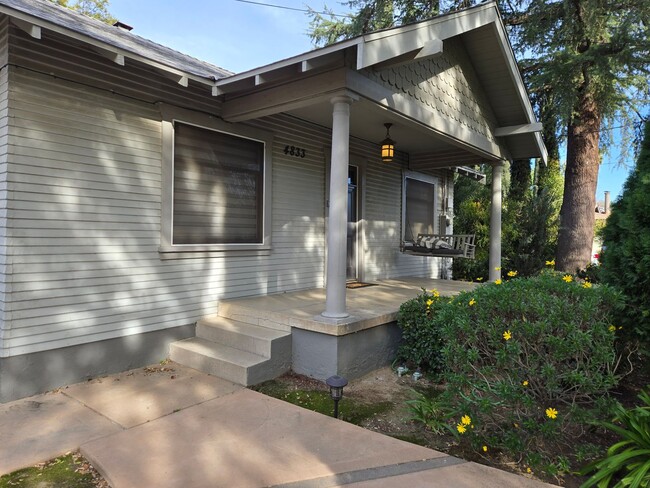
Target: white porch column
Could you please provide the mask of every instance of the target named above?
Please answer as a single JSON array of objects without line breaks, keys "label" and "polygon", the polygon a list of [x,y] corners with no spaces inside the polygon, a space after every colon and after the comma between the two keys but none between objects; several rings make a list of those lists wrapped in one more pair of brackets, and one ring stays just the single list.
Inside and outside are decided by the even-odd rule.
[{"label": "white porch column", "polygon": [[492,164],[492,181],[491,188],[492,192],[491,201],[490,228],[489,253],[489,281],[494,281],[501,278],[501,226],[502,204],[502,176],[504,163],[502,161]]},{"label": "white porch column", "polygon": [[350,106],[353,100],[347,96],[337,96],[332,98],[333,110],[332,143],[330,178],[329,215],[327,242],[327,273],[326,296],[326,308],[322,315],[329,318],[344,318],[350,315],[346,312],[346,269],[347,247],[347,219],[349,145],[349,128]]}]

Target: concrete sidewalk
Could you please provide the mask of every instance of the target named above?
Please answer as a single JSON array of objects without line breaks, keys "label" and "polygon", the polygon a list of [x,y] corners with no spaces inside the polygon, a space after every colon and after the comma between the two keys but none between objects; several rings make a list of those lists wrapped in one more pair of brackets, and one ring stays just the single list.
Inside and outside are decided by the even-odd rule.
[{"label": "concrete sidewalk", "polygon": [[257,393],[225,381],[176,364],[170,364],[131,371],[79,384],[51,393],[0,405],[0,475],[50,459],[78,447],[114,488],[150,487],[291,487],[318,488],[338,486],[360,487],[433,486],[516,488],[550,486],[522,477],[469,462],[360,428]]}]

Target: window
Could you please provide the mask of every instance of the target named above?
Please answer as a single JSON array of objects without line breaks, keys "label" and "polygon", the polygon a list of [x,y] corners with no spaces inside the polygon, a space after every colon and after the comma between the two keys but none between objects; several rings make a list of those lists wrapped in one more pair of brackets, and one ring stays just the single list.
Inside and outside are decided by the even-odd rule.
[{"label": "window", "polygon": [[265,133],[248,127],[225,123],[212,117],[180,109],[163,107],[163,203],[161,252],[249,250],[270,250],[270,204],[270,137]]},{"label": "window", "polygon": [[173,228],[172,237],[173,244],[207,244],[262,243],[262,217],[264,146],[261,142],[176,122],[174,126],[175,137],[174,154]]},{"label": "window", "polygon": [[433,234],[435,222],[435,207],[436,199],[434,182],[435,178],[412,173],[408,173],[404,176],[403,191],[403,240],[408,241],[414,241],[418,234]]}]

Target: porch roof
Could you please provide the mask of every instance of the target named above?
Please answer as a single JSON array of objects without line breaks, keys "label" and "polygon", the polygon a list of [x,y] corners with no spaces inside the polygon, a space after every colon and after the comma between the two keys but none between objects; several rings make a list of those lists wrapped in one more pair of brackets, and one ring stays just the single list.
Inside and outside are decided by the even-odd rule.
[{"label": "porch roof", "polygon": [[[392,122],[391,135],[410,156],[411,168],[422,170],[506,159],[540,158],[546,162],[547,154],[540,134],[542,126],[537,122],[496,4],[491,2],[408,25],[374,32],[215,81],[215,94],[224,97],[224,118],[236,122],[284,111],[326,127],[331,127],[330,96],[343,88],[359,96],[351,114],[350,134],[369,141],[378,141],[383,138],[382,127],[385,122]],[[448,124],[430,124],[422,110],[400,103],[401,93],[382,90],[361,74],[365,71],[377,71],[435,57],[444,52],[444,41],[460,38],[496,121],[493,132],[498,148],[471,134],[462,133]],[[282,97],[282,87],[290,87],[290,96]]]},{"label": "porch roof", "polygon": [[[13,23],[33,37],[40,38],[42,29],[50,30],[88,44],[99,53],[121,65],[128,59],[150,65],[183,86],[198,84],[212,90],[212,94],[223,99],[223,115],[226,120],[241,121],[281,112],[286,112],[326,127],[331,127],[330,97],[343,90],[358,98],[350,119],[350,134],[361,139],[378,142],[383,136],[383,123],[392,122],[391,136],[399,143],[398,149],[409,153],[410,169],[423,170],[507,159],[534,158],[546,159],[546,151],[540,135],[541,125],[536,120],[495,2],[488,3],[443,15],[414,24],[383,30],[341,42],[242,73],[236,74],[165,47],[118,28],[107,25],[51,3],[22,0],[0,0],[0,12],[10,16]],[[445,41],[453,38],[460,39],[487,100],[495,121],[490,140],[464,129],[450,117],[446,120],[431,111],[422,103],[405,103],[400,94],[370,82],[365,74],[415,61],[436,57],[443,52]]]}]

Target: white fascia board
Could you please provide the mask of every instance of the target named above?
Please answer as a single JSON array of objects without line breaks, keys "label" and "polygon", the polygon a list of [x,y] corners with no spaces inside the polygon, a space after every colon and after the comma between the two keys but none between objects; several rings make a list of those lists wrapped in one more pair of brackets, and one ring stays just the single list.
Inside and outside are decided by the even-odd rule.
[{"label": "white fascia board", "polygon": [[357,45],[362,42],[360,38],[356,38],[351,40],[337,43],[332,45],[295,56],[267,65],[230,76],[216,81],[215,86],[219,89],[219,93],[224,93],[228,91],[225,87],[228,85],[240,82],[247,79],[262,79],[265,77],[270,77],[269,73],[275,71],[289,68],[293,65],[297,65],[299,70],[304,72],[326,64],[326,62],[333,61],[337,53],[341,52],[350,47]]},{"label": "white fascia board", "polygon": [[433,56],[442,52],[442,41],[449,38],[494,22],[498,17],[496,8],[493,4],[486,6],[448,15],[411,25],[364,35],[362,44],[360,44],[357,53],[357,70],[380,64],[383,65],[391,59],[398,58],[408,53],[414,52],[414,59]]},{"label": "white fascia board", "polygon": [[495,137],[503,137],[515,135],[526,134],[535,132],[539,132],[543,130],[543,124],[539,122],[524,124],[512,126],[500,127],[495,129],[494,134]]},{"label": "white fascia board", "polygon": [[112,45],[104,42],[68,29],[57,24],[26,14],[3,5],[0,5],[0,13],[7,15],[15,22],[17,20],[33,24],[41,29],[45,29],[88,44],[93,49],[100,49],[114,54],[123,56],[124,59],[131,59],[153,67],[165,73],[170,73],[179,77],[184,77],[205,85],[214,86],[215,82],[207,78],[204,78],[155,61],[140,55],[119,49]]}]

